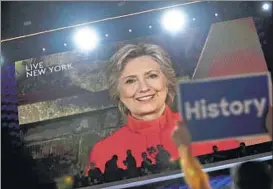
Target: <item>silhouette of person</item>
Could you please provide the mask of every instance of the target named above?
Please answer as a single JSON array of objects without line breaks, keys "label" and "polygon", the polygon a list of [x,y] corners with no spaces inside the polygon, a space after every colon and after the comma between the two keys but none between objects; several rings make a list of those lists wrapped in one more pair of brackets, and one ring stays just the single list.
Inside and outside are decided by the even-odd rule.
[{"label": "silhouette of person", "polygon": [[270,169],[268,165],[263,162],[255,161],[248,161],[250,162],[245,162],[239,165],[232,168],[231,170],[231,174],[233,182],[233,188],[236,189],[254,189],[258,188],[267,189],[271,189],[272,187],[272,174]]},{"label": "silhouette of person", "polygon": [[117,155],[113,155],[111,159],[106,162],[105,167],[104,178],[105,182],[110,182],[117,181],[121,179],[121,171],[118,166],[117,164],[118,158],[118,156]]},{"label": "silhouette of person", "polygon": [[219,151],[217,146],[215,144],[213,147],[213,153],[217,153]]},{"label": "silhouette of person", "polygon": [[142,156],[141,171],[142,175],[146,175],[150,173],[151,173],[152,169],[152,160],[148,158],[147,154],[148,153],[144,152],[143,151]]},{"label": "silhouette of person", "polygon": [[211,162],[215,162],[220,161],[225,159],[226,157],[224,153],[219,151],[218,146],[214,145],[213,148],[213,153],[211,158]]},{"label": "silhouette of person", "polygon": [[128,178],[132,178],[138,176],[138,171],[136,161],[133,155],[132,156],[132,152],[131,150],[127,150],[126,155],[127,153],[126,161],[125,159],[124,163],[127,167],[126,173],[127,171],[127,176]]},{"label": "silhouette of person", "polygon": [[169,166],[170,157],[171,157],[170,153],[166,150],[164,148],[162,145],[157,145],[156,147],[158,152],[155,159],[156,159],[156,165],[157,171],[163,170],[168,168]]},{"label": "silhouette of person", "polygon": [[90,165],[90,170],[88,172],[88,176],[91,180],[90,179],[91,183],[95,184],[99,184],[103,182],[103,175],[101,171],[98,167],[96,167],[95,163],[91,162]]},{"label": "silhouette of person", "polygon": [[242,157],[247,155],[247,153],[246,146],[244,142],[242,142],[241,144],[240,142],[239,152],[238,153],[238,157]]}]

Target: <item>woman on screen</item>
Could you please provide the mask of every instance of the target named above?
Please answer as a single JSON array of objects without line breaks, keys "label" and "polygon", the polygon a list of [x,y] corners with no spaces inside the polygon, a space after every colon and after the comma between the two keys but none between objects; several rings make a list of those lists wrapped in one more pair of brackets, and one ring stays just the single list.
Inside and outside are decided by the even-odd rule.
[{"label": "woman on screen", "polygon": [[[158,151],[162,152],[160,157],[167,157],[167,161],[176,160],[179,158],[178,150],[171,138],[171,134],[176,122],[181,119],[180,114],[172,110],[173,103],[176,93],[176,86],[177,82],[175,72],[168,54],[159,46],[150,44],[134,45],[130,44],[125,46],[113,55],[110,61],[107,74],[108,78],[110,94],[113,98],[118,103],[118,107],[122,114],[126,117],[127,123],[110,136],[98,142],[91,150],[89,157],[89,166],[92,161],[104,172],[105,164],[115,153],[118,157],[117,165],[121,168],[126,168],[123,162],[126,158],[126,151],[131,149],[133,157],[136,159],[137,167],[141,166],[142,159],[141,154],[147,151],[154,164],[158,159]],[[192,153],[196,156],[211,153],[214,145],[218,146],[219,150],[226,150],[239,147],[239,142],[236,140],[221,140],[223,141],[203,142],[192,144]],[[157,149],[152,151],[149,149]]]}]

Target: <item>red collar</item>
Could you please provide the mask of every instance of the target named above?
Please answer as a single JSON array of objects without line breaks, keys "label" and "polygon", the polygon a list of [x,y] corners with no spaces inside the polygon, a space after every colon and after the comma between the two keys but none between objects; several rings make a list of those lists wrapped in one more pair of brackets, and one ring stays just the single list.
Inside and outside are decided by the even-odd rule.
[{"label": "red collar", "polygon": [[154,134],[159,132],[164,128],[170,125],[170,124],[174,124],[173,116],[174,112],[166,105],[166,107],[163,114],[158,118],[154,120],[147,121],[139,120],[136,119],[130,115],[127,116],[127,125],[130,130],[136,133],[143,134],[143,135]]}]

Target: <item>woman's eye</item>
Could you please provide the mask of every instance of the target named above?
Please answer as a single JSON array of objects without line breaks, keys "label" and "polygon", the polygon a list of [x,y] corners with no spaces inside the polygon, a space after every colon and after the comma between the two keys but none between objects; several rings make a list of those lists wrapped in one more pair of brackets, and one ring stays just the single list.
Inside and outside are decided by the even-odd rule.
[{"label": "woman's eye", "polygon": [[159,76],[156,74],[152,74],[148,76],[151,78],[157,78]]},{"label": "woman's eye", "polygon": [[125,83],[127,84],[131,84],[135,82],[135,80],[133,79],[128,79],[128,81],[127,79]]}]

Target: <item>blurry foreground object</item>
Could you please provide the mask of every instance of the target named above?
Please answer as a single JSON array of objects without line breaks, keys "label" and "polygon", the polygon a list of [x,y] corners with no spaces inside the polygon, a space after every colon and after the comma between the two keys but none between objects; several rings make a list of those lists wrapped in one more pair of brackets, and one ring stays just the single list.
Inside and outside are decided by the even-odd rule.
[{"label": "blurry foreground object", "polygon": [[270,168],[268,165],[263,162],[254,161],[252,162],[247,162],[243,163],[238,166],[233,168],[231,172],[232,173],[233,181],[233,187],[231,188],[238,189],[271,189],[272,183],[272,177],[271,173]]},{"label": "blurry foreground object", "polygon": [[65,176],[61,178],[57,183],[57,185],[58,189],[71,189],[73,188],[73,184],[74,182],[73,177],[69,176]]},{"label": "blurry foreground object", "polygon": [[178,147],[178,149],[180,157],[180,163],[183,173],[184,171],[185,179],[186,183],[188,184],[190,189],[211,189],[208,176],[202,169],[202,167],[197,159],[192,155],[191,150],[190,144],[191,142],[191,136],[188,129],[187,128],[182,122],[177,122],[177,124],[172,136],[173,139],[175,143]]}]

